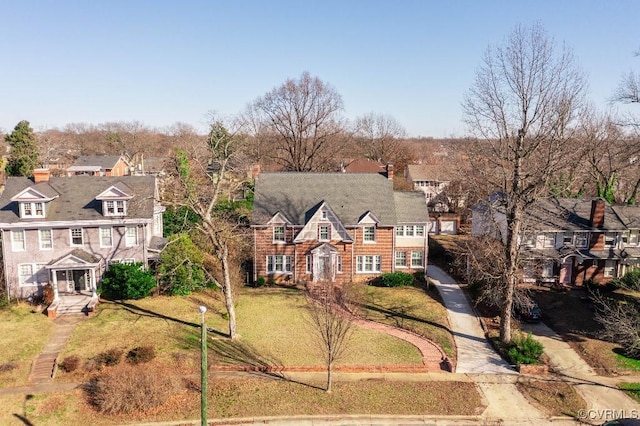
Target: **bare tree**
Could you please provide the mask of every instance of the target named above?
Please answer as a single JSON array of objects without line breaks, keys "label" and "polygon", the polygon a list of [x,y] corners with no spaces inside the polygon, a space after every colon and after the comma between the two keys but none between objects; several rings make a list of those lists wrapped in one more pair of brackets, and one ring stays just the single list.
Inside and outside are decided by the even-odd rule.
[{"label": "bare tree", "polygon": [[640,360],[640,306],[638,302],[632,301],[625,303],[621,301],[606,297],[598,292],[592,292],[591,297],[596,307],[596,313],[595,318],[597,322],[601,324],[603,328],[600,334],[600,338],[617,343],[621,345],[626,356]]},{"label": "bare tree", "polygon": [[268,155],[282,166],[293,171],[318,171],[331,169],[334,155],[340,148],[339,139],[343,138],[344,120],[342,115],[343,103],[341,96],[332,86],[305,71],[298,79],[289,79],[283,84],[255,100],[248,108],[246,115],[247,121],[253,123],[254,135],[260,143],[269,145]]},{"label": "bare tree", "polygon": [[[166,185],[165,197],[176,206],[186,206],[194,212],[201,221],[195,226],[198,232],[194,240],[206,252],[212,253],[218,261],[216,266],[205,260],[205,269],[209,276],[221,286],[229,321],[229,334],[232,339],[237,335],[234,288],[232,275],[234,271],[234,251],[240,251],[238,247],[248,240],[245,235],[246,225],[246,213],[220,204],[225,199],[224,194],[232,192],[243,183],[241,179],[233,179],[233,161],[242,139],[238,132],[228,130],[229,125],[221,120],[214,120],[211,125],[205,149],[193,150],[198,157],[190,155],[184,151],[178,150],[175,160],[175,168],[172,174],[172,182]],[[246,175],[243,170],[239,172],[240,177]]]},{"label": "bare tree", "polygon": [[312,328],[315,335],[318,349],[322,354],[327,371],[326,392],[331,394],[332,388],[332,375],[334,363],[342,357],[347,349],[353,334],[353,327],[352,314],[343,307],[346,302],[344,291],[350,287],[339,289],[334,283],[324,280],[307,287],[307,297]]},{"label": "bare tree", "polygon": [[397,158],[406,156],[407,145],[403,143],[401,139],[406,137],[406,131],[403,126],[390,115],[376,114],[372,112],[356,118],[354,135],[365,157],[374,161],[397,163]]},{"label": "bare tree", "polygon": [[511,342],[511,315],[519,265],[519,237],[522,231],[525,210],[538,198],[548,194],[549,180],[574,159],[566,148],[576,114],[583,102],[585,78],[577,68],[572,53],[565,47],[558,49],[539,24],[529,28],[516,27],[502,45],[488,49],[476,73],[475,81],[466,95],[463,104],[465,120],[470,130],[480,138],[475,151],[471,154],[472,165],[481,181],[474,183],[502,192],[506,219],[506,233],[501,241],[506,266],[500,280],[502,291],[500,338],[505,345]]}]

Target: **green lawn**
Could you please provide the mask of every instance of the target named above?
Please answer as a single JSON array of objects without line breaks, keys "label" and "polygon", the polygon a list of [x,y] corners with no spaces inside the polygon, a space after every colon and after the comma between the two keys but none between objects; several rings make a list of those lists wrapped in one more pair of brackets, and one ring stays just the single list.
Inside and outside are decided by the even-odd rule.
[{"label": "green lawn", "polygon": [[35,312],[33,307],[25,303],[21,303],[5,309],[0,310],[0,322],[1,326],[0,339],[0,382],[0,388],[25,385],[28,377],[32,362],[42,350],[47,342],[53,330],[54,324],[44,315],[40,312]]}]

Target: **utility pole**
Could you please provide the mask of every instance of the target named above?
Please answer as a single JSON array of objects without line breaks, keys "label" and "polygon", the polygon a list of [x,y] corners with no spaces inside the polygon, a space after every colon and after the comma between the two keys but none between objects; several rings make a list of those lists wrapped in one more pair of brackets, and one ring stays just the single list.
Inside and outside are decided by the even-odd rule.
[{"label": "utility pole", "polygon": [[205,322],[205,314],[208,309],[204,306],[199,306],[199,310],[201,314],[201,426],[208,426],[207,416],[208,408],[207,410],[208,382],[207,347],[207,330]]}]

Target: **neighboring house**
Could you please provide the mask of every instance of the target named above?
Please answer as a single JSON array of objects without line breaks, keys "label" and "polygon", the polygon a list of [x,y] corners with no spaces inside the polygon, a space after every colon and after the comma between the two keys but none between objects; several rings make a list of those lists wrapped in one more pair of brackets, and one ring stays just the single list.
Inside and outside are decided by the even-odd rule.
[{"label": "neighboring house", "polygon": [[[582,285],[587,280],[592,279],[602,283],[606,283],[632,269],[640,267],[640,247],[638,234],[640,230],[640,207],[632,206],[611,206],[601,199],[549,199],[540,199],[526,211],[522,234],[519,238],[520,254],[522,260],[521,277],[523,282],[557,285]],[[499,196],[494,195],[487,201],[480,202],[473,207],[472,234],[477,235],[488,234],[504,240],[506,236],[506,220]]]},{"label": "neighboring house", "polygon": [[417,164],[409,164],[405,170],[405,176],[407,180],[413,184],[414,189],[423,191],[429,210],[429,216],[431,224],[429,232],[436,234],[457,234],[460,228],[461,218],[459,214],[451,212],[449,207],[450,203],[446,196],[445,191],[453,178],[445,165]]},{"label": "neighboring house", "polygon": [[76,159],[71,166],[67,168],[67,176],[83,175],[102,176],[125,176],[130,174],[131,165],[124,157],[116,155],[94,155],[92,156],[81,156]]},{"label": "neighboring house", "polygon": [[[389,164],[385,165],[380,162],[366,159],[350,159],[341,163],[340,171],[346,173],[379,173],[386,176],[391,166],[391,172],[393,175],[393,165]],[[391,180],[394,177],[392,175]]]},{"label": "neighboring house", "polygon": [[401,271],[409,272],[426,271],[427,263],[428,218],[423,195],[418,191],[394,192],[392,180],[374,173],[263,173],[256,178],[252,225],[254,233],[254,279],[262,277],[279,282],[305,283],[326,280],[337,282],[366,281],[386,272]]},{"label": "neighboring house", "polygon": [[98,177],[90,176],[50,177],[48,170],[34,170],[34,179],[19,177],[9,177],[0,199],[0,219],[5,281],[9,298],[24,298],[41,294],[43,285],[52,284],[55,301],[74,294],[96,295],[97,286],[109,264],[121,262],[141,262],[145,264],[157,257],[165,241],[162,237],[162,215],[164,208],[159,204],[155,176]]}]

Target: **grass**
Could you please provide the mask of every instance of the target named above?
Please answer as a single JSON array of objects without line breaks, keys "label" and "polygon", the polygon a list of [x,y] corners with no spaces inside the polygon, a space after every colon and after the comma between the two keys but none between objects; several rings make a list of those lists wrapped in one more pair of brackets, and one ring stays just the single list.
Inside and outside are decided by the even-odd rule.
[{"label": "grass", "polygon": [[618,387],[626,393],[632,398],[637,401],[640,402],[640,383],[636,382],[631,382],[627,383],[622,383],[618,384]]},{"label": "grass", "polygon": [[574,387],[567,383],[550,380],[530,380],[526,381],[518,381],[517,386],[518,390],[529,400],[541,408],[550,416],[566,416],[577,417],[580,411],[587,408],[587,403],[577,392]]},{"label": "grass", "polygon": [[[596,337],[602,328],[594,319],[595,307],[584,291],[577,289],[567,292],[559,292],[548,289],[538,288],[533,291],[533,296],[542,309],[544,317],[544,322],[562,336],[583,359],[597,372],[604,375],[613,375],[623,373],[631,373],[640,371],[640,361],[625,357],[620,353],[621,347],[614,343],[601,340]],[[615,297],[624,297],[624,294],[611,294]]]},{"label": "grass", "polygon": [[[100,303],[94,317],[78,326],[61,356],[77,355],[85,360],[116,346],[126,351],[142,344],[155,346],[157,353],[157,362],[173,365],[178,359],[186,366],[194,365],[193,353],[200,348],[200,316],[197,307],[205,303],[209,309],[206,316],[207,326],[215,330],[209,343],[211,364],[234,365],[306,367],[323,365],[321,355],[315,342],[305,306],[305,298],[300,290],[285,288],[254,289],[244,288],[236,304],[239,338],[230,341],[225,337],[228,325],[224,319],[222,305],[216,293],[210,292],[187,297],[153,297],[124,304],[110,302]],[[414,346],[394,337],[355,327],[353,338],[344,357],[337,362],[337,366],[362,365],[378,366],[393,365],[422,365],[421,354]],[[78,380],[84,378],[82,371],[60,375],[67,380]]]},{"label": "grass", "polygon": [[[481,395],[473,382],[400,382],[378,381],[334,382],[333,393],[328,394],[314,386],[279,380],[265,379],[227,379],[213,378],[209,382],[209,418],[315,415],[383,414],[400,415],[478,415],[484,409]],[[88,424],[111,425],[135,422],[173,421],[199,418],[199,393],[189,385],[180,390],[161,408],[150,413],[121,416],[105,416],[96,412],[85,402],[83,393],[80,389],[52,394],[35,395],[28,400],[22,395],[0,395],[0,424],[35,424],[45,426],[60,426],[70,424]],[[20,422],[18,415],[29,422]]]},{"label": "grass", "polygon": [[0,381],[0,388],[25,385],[28,377],[32,362],[37,355],[41,352],[53,331],[54,324],[44,315],[40,312],[35,312],[33,307],[25,303],[15,304],[5,309],[0,310],[0,324],[2,324],[2,331],[0,335]]},{"label": "grass", "polygon": [[387,288],[367,286],[364,296],[362,315],[367,319],[406,329],[423,336],[433,341],[442,348],[449,358],[455,360],[456,354],[453,337],[449,328],[447,312],[438,295],[437,290],[433,287],[429,290],[417,287],[409,287]]}]

